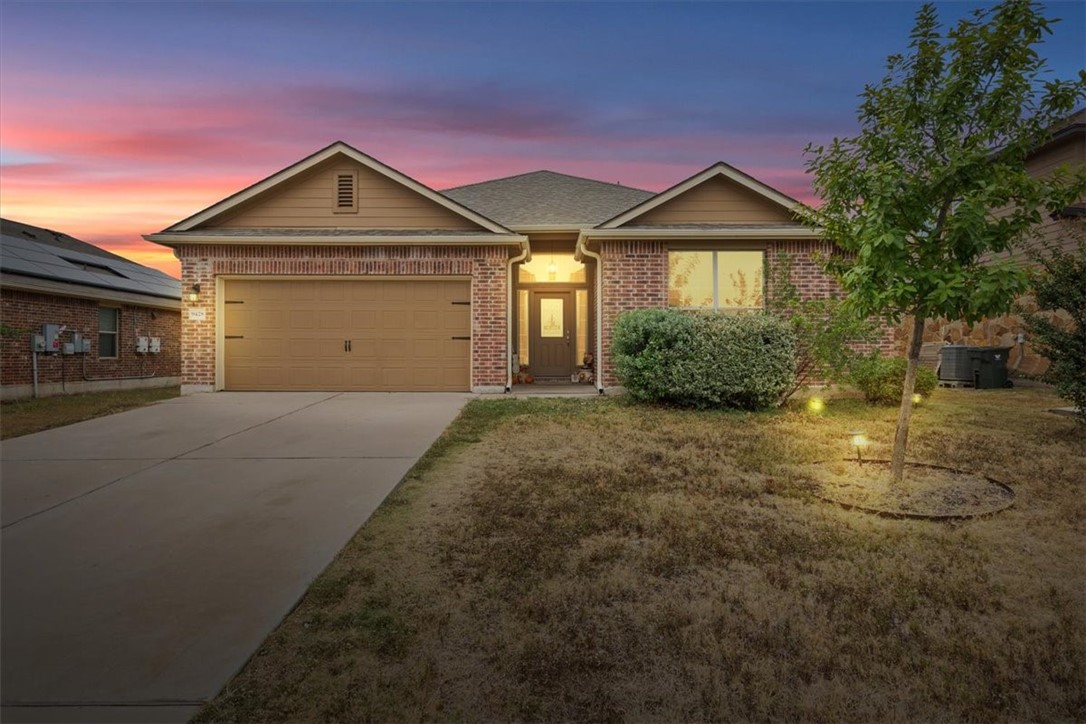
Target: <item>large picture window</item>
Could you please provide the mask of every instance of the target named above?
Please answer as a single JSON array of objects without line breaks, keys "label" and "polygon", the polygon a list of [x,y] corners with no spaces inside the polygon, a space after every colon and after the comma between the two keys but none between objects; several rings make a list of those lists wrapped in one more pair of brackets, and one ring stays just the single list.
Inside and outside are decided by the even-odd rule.
[{"label": "large picture window", "polygon": [[119,309],[108,307],[99,307],[98,357],[102,358],[116,358],[118,349]]},{"label": "large picture window", "polygon": [[670,251],[668,257],[669,274],[668,287],[668,305],[674,307],[693,309],[712,309],[732,311],[760,310],[764,308],[764,252],[759,250],[694,250],[688,251]]}]

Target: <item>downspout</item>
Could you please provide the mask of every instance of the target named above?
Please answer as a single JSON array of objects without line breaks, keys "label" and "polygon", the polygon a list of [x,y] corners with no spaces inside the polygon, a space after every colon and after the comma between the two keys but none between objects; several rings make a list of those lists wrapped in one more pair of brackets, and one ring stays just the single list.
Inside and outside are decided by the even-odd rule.
[{"label": "downspout", "polygon": [[600,254],[589,250],[585,244],[585,238],[583,233],[578,237],[576,252],[581,255],[590,257],[596,261],[595,288],[596,324],[596,332],[595,336],[596,348],[595,362],[596,366],[595,382],[599,394],[604,394],[604,388],[602,382],[603,362],[602,347],[602,258]]},{"label": "downspout", "polygon": [[511,388],[513,376],[512,363],[512,356],[513,336],[512,338],[514,299],[513,276],[513,268],[514,264],[524,261],[530,256],[530,245],[526,238],[521,253],[509,259],[507,266],[507,320],[506,324],[507,330],[507,353],[506,357],[507,375],[507,382],[504,393],[511,393]]}]

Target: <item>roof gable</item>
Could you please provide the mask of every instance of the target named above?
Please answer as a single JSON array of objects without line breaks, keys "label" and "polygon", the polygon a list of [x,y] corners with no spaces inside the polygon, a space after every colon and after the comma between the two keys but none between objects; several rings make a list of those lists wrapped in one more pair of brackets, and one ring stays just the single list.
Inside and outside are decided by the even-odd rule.
[{"label": "roof gable", "polygon": [[448,197],[467,205],[508,226],[517,227],[544,226],[548,225],[577,227],[596,224],[652,197],[652,192],[616,184],[544,170],[447,189],[443,193]]},{"label": "roof gable", "polygon": [[[337,142],[168,228],[164,232],[182,232],[206,228],[331,228],[480,230],[503,235],[511,233],[503,226],[342,142]],[[336,180],[341,173],[350,176],[358,199],[357,209],[347,213],[337,213],[333,206]]]},{"label": "roof gable", "polygon": [[769,224],[796,223],[794,208],[801,206],[799,202],[725,163],[718,163],[600,224],[597,228],[612,229],[636,222],[637,226],[687,224]]}]

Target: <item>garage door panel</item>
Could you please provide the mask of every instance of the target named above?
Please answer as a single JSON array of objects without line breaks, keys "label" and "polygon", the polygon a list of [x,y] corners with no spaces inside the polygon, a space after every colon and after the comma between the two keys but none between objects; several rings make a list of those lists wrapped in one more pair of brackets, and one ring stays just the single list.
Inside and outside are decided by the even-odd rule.
[{"label": "garage door panel", "polygon": [[[226,299],[243,303],[226,305],[223,323],[227,334],[245,338],[225,340],[225,385],[227,389],[310,390],[469,390],[470,342],[450,338],[470,335],[470,306],[451,303],[470,299],[469,281],[390,280],[301,280],[227,280]],[[350,352],[344,350],[344,340],[351,340]]]}]

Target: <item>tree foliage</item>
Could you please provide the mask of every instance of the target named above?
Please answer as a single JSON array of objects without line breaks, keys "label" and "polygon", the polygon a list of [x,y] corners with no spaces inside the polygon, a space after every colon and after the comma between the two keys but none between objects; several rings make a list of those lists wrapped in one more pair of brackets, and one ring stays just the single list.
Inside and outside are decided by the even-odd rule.
[{"label": "tree foliage", "polygon": [[774,270],[767,306],[768,310],[787,321],[796,338],[795,382],[782,395],[782,403],[803,387],[818,379],[829,382],[839,382],[847,377],[849,368],[859,355],[855,348],[858,344],[874,342],[879,332],[878,326],[869,319],[861,317],[845,306],[843,296],[839,293],[820,298],[803,298],[792,280],[794,261],[791,255],[782,253]]},{"label": "tree foliage", "polygon": [[1069,316],[1067,328],[1055,325],[1051,320],[1037,314],[1026,315],[1027,328],[1033,337],[1033,346],[1052,362],[1043,376],[1056,387],[1058,393],[1077,407],[1077,419],[1086,425],[1086,246],[1081,243],[1085,231],[1079,228],[1079,245],[1070,253],[1054,246],[1037,252],[1032,257],[1040,265],[1032,281],[1032,291],[1039,308],[1043,310],[1061,310]]},{"label": "tree foliage", "polygon": [[907,53],[890,55],[883,80],[864,89],[858,116],[860,131],[855,137],[836,138],[827,146],[808,146],[808,168],[823,204],[805,215],[808,222],[819,227],[848,253],[835,261],[834,270],[848,296],[847,303],[862,316],[875,315],[894,321],[915,314],[892,466],[895,478],[901,480],[912,394],[925,319],[941,316],[972,321],[1005,313],[1028,285],[1024,270],[1000,257],[1026,239],[1045,214],[1063,208],[1086,189],[1086,173],[1063,170],[1041,180],[1028,174],[1025,159],[1086,96],[1086,71],[1073,80],[1047,79],[1047,65],[1036,49],[1055,21],[1042,16],[1040,5],[1024,0],[1007,0],[976,11],[947,30],[940,25],[934,5],[926,4],[918,11]]}]

